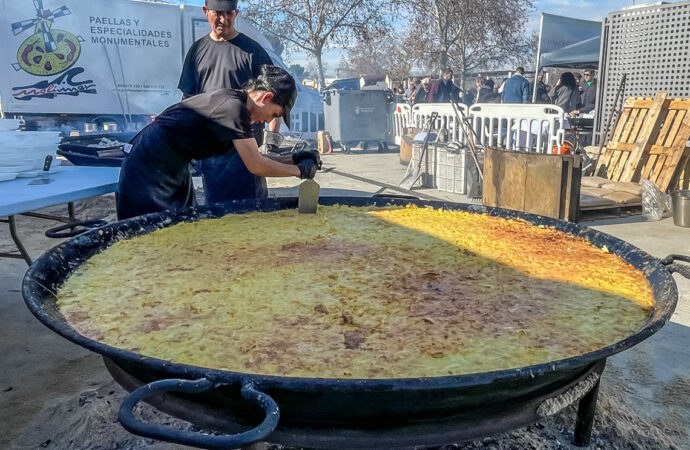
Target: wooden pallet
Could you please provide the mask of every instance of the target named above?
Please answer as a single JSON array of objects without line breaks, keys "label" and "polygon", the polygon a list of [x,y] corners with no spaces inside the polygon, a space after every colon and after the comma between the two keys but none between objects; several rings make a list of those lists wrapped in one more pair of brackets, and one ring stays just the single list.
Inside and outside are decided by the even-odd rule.
[{"label": "wooden pallet", "polygon": [[639,181],[641,162],[649,153],[653,143],[659,134],[661,122],[664,117],[663,112],[667,109],[671,102],[665,93],[657,93],[653,99],[647,98],[630,98],[626,100],[623,111],[618,119],[614,132],[607,146],[604,154],[600,159],[595,173],[612,181]]},{"label": "wooden pallet", "polygon": [[685,154],[685,161],[680,164],[683,168],[679,176],[678,185],[677,184],[678,189],[685,190],[690,189],[690,147],[687,147]]},{"label": "wooden pallet", "polygon": [[655,183],[663,191],[674,188],[684,167],[688,151],[686,144],[690,136],[690,99],[672,100],[662,115],[662,126],[647,154],[641,159],[639,174],[636,174],[634,180],[647,179]]}]

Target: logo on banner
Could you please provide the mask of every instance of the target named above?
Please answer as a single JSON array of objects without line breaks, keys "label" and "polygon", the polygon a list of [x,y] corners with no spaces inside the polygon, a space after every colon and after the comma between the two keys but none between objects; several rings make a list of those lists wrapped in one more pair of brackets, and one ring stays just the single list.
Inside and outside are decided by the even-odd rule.
[{"label": "logo on banner", "polygon": [[17,62],[12,65],[16,71],[22,70],[32,75],[49,78],[28,86],[12,87],[14,99],[23,100],[29,100],[33,98],[54,98],[61,95],[97,94],[96,85],[92,80],[79,81],[74,78],[83,73],[85,68],[75,66],[81,54],[81,43],[83,39],[67,31],[53,28],[53,24],[56,19],[72,13],[65,5],[53,10],[43,8],[43,0],[34,0],[36,14],[35,18],[13,23],[11,26],[13,34],[17,36],[32,28],[34,33],[22,42],[17,51]]}]

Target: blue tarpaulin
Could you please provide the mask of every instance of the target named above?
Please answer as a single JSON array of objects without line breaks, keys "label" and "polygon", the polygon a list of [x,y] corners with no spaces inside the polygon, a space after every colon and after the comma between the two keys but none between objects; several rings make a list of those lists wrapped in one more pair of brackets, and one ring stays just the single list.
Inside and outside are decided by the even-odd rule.
[{"label": "blue tarpaulin", "polygon": [[599,63],[599,44],[601,35],[602,23],[598,21],[592,21],[572,18],[542,13],[539,48],[539,67],[553,67],[586,68],[585,64]]},{"label": "blue tarpaulin", "polygon": [[600,52],[600,44],[601,40],[600,36],[596,36],[541,55],[540,62],[540,67],[552,67],[582,69],[597,69],[599,64]]}]

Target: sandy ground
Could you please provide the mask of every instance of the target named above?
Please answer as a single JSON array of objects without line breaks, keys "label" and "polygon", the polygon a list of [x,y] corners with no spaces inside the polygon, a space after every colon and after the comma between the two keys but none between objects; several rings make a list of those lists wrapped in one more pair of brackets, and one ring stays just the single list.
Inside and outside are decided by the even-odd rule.
[{"label": "sandy ground", "polygon": [[[125,393],[108,375],[99,357],[61,338],[40,324],[25,308],[20,294],[21,282],[26,266],[22,261],[2,259],[0,263],[0,435],[0,449],[174,449],[182,447],[135,437],[122,429],[115,416]],[[681,293],[681,301],[672,322],[647,341],[609,360],[602,383],[591,449],[690,449],[690,297],[690,282],[676,277]],[[675,228],[670,220],[650,223],[637,216],[590,222],[586,224],[629,241],[656,256],[672,253],[690,254],[690,229]],[[571,407],[555,416],[527,428],[478,441],[446,447],[465,449],[571,449],[576,409]],[[401,179],[405,168],[399,165],[395,155],[362,154],[344,155],[336,153],[325,158],[326,165],[384,182],[395,183]],[[58,242],[43,237],[43,231],[57,223],[20,216],[18,220],[19,230],[32,255],[37,256]],[[377,187],[327,174],[319,177],[325,195],[361,195],[378,191]],[[82,219],[109,216],[115,211],[112,195],[77,203],[77,216]],[[139,408],[146,420],[182,427],[190,426],[165,416],[147,405]],[[271,182],[274,196],[294,193],[296,182],[281,180]],[[0,225],[0,251],[10,250],[9,232]],[[453,194],[424,190],[428,194],[451,200],[464,200]],[[66,207],[48,208],[51,213],[66,213]]]}]

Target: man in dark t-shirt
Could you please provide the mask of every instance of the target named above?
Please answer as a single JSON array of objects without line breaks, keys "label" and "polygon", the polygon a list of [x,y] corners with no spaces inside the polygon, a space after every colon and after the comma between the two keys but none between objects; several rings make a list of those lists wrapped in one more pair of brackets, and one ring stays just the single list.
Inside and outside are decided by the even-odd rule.
[{"label": "man in dark t-shirt", "polygon": [[[182,91],[183,99],[206,92],[210,92],[220,89],[243,89],[249,80],[258,76],[263,64],[273,64],[268,54],[258,43],[235,29],[234,24],[238,14],[237,0],[206,0],[203,9],[211,27],[211,32],[193,44],[186,56],[178,87]],[[201,161],[201,167],[207,204],[246,198],[263,198],[269,195],[265,178],[255,176],[248,171],[236,153],[231,153]],[[264,124],[258,124],[252,127],[253,134],[260,146],[262,144]],[[269,130],[276,132],[280,131],[281,119],[276,119],[269,124]]]},{"label": "man in dark t-shirt", "polygon": [[247,82],[258,75],[261,66],[265,64],[272,65],[272,61],[266,52],[259,44],[242,33],[238,33],[234,38],[228,41],[224,40],[217,41],[206,35],[194,43],[187,53],[178,87],[182,91],[183,99],[205,92],[209,92],[219,89],[235,89],[244,88]]}]

